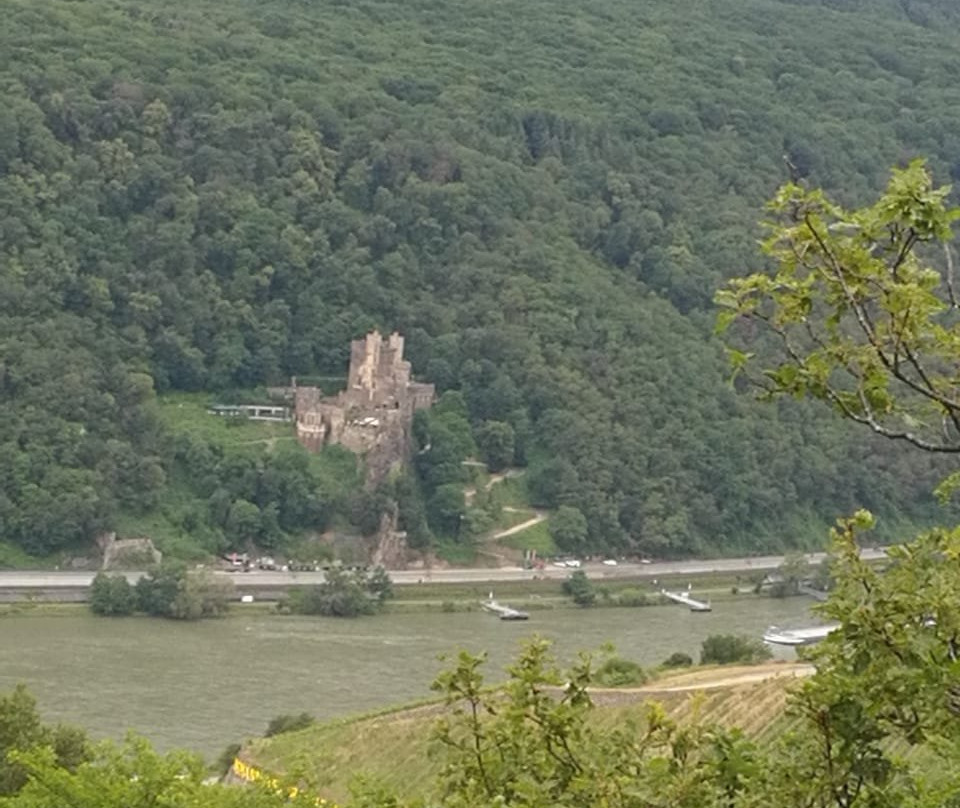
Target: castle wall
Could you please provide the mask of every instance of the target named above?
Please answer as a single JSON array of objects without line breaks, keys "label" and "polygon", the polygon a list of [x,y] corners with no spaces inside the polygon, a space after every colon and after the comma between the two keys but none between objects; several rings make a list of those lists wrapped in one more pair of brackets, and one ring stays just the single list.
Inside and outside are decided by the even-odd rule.
[{"label": "castle wall", "polygon": [[320,451],[325,443],[327,428],[319,417],[317,413],[309,412],[304,415],[302,420],[298,419],[296,424],[297,430],[297,440],[306,448],[315,452]]},{"label": "castle wall", "polygon": [[322,397],[322,391],[316,387],[297,387],[294,391],[294,403],[295,415],[299,421],[301,413],[306,413],[316,407]]}]

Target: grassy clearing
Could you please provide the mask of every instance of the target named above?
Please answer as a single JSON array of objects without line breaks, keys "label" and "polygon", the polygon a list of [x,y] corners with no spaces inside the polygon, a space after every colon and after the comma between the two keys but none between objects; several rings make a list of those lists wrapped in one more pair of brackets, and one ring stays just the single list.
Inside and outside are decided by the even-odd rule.
[{"label": "grassy clearing", "polygon": [[470,543],[459,543],[453,540],[439,539],[434,549],[437,556],[444,561],[453,566],[471,566],[477,561],[477,550],[476,546]]},{"label": "grassy clearing", "polygon": [[157,413],[168,429],[175,434],[186,434],[225,446],[233,446],[263,444],[274,444],[279,441],[295,441],[293,423],[258,421],[237,417],[223,417],[210,414],[206,407],[222,402],[215,396],[203,393],[173,393],[157,399]]},{"label": "grassy clearing", "polygon": [[[541,557],[551,557],[557,554],[557,548],[549,532],[549,518],[524,530],[499,540],[499,543],[506,547],[517,550],[533,550]],[[532,514],[526,518],[532,518]]]},{"label": "grassy clearing", "polygon": [[516,509],[517,510],[501,510],[491,529],[495,532],[508,529],[527,521],[535,517],[536,513],[532,511]]},{"label": "grassy clearing", "polygon": [[520,509],[528,509],[532,508],[528,495],[525,476],[519,475],[503,478],[491,488],[491,494],[497,503],[503,506],[514,507]]},{"label": "grassy clearing", "polygon": [[0,540],[0,569],[24,569],[51,568],[59,563],[58,556],[40,557],[30,556],[19,547]]},{"label": "grassy clearing", "polygon": [[[598,589],[614,594],[625,589],[639,589],[654,596],[660,587],[685,589],[688,583],[692,584],[694,592],[700,594],[708,593],[716,600],[738,597],[756,597],[751,588],[743,587],[739,595],[733,595],[730,590],[735,581],[735,575],[702,574],[665,576],[658,578],[658,584],[654,587],[652,576],[629,576],[606,579],[590,576]],[[489,583],[435,583],[430,580],[430,572],[424,569],[421,583],[394,587],[395,600],[435,601],[439,602],[484,599],[491,588]],[[531,571],[531,579],[518,581],[500,581],[495,584],[498,597],[513,600],[562,597],[562,579],[534,579]]]},{"label": "grassy clearing", "polygon": [[[210,414],[207,407],[221,400],[207,394],[176,393],[160,397],[156,405],[159,416],[173,436],[187,435],[202,441],[221,446],[225,453],[259,456],[265,453],[303,451],[296,440],[292,423],[257,421],[243,418],[223,417]],[[179,478],[175,467],[157,507],[146,513],[125,512],[118,515],[115,528],[121,537],[150,537],[163,554],[190,561],[202,559],[221,550],[222,537],[208,526],[202,517],[206,512],[207,504],[186,481]],[[320,487],[333,499],[358,488],[361,480],[356,457],[341,447],[330,447],[321,452],[309,455],[309,462]],[[238,393],[236,400],[251,400],[252,394]]]},{"label": "grassy clearing", "polygon": [[[464,583],[432,583],[429,578],[429,573],[424,571],[423,583],[394,587],[394,601],[415,600],[458,601],[463,600],[486,599],[491,587],[490,582]],[[527,580],[525,581],[497,581],[495,585],[498,597],[505,598],[562,596],[562,580]]]}]

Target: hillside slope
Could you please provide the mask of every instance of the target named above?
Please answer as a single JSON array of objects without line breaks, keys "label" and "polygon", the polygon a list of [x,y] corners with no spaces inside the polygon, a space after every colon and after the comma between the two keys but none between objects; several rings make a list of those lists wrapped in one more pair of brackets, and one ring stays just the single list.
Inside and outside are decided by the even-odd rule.
[{"label": "hillside slope", "polygon": [[[247,764],[272,773],[294,773],[318,784],[321,794],[340,802],[349,796],[349,786],[360,778],[385,784],[392,791],[406,797],[427,796],[443,764],[441,750],[431,742],[433,727],[443,707],[437,705],[426,705],[366,718],[330,723],[257,741],[244,748],[239,755]],[[789,683],[811,671],[808,665],[772,662],[764,665],[706,670],[666,677],[640,689],[594,689],[590,692],[597,707],[590,719],[603,727],[621,726],[630,721],[642,722],[648,703],[661,703],[670,717],[681,722],[688,719],[740,728],[751,737],[765,740],[790,727],[791,720],[782,715]]]},{"label": "hillside slope", "polygon": [[[939,177],[960,176],[958,19],[947,2],[825,3],[769,0],[548,2],[265,0],[92,0],[8,1],[0,34],[0,447],[0,538],[39,554],[70,547],[130,516],[154,513],[171,484],[199,491],[201,516],[184,520],[184,532],[213,513],[218,542],[321,527],[339,505],[291,460],[297,485],[257,489],[257,460],[224,487],[215,447],[171,441],[152,404],[155,391],[227,391],[313,374],[343,375],[350,339],[375,326],[405,333],[415,372],[443,389],[463,390],[473,425],[508,424],[538,506],[573,505],[588,518],[587,549],[635,548],[656,555],[743,551],[817,541],[824,523],[858,505],[891,517],[924,521],[935,507],[928,492],[943,469],[830,421],[806,403],[762,409],[727,385],[723,352],[711,336],[711,294],[723,278],[759,263],[755,245],[763,201],[785,177],[784,154],[797,172],[854,202],[879,187],[890,164],[918,153],[928,154]],[[284,506],[292,487],[298,507]]]}]

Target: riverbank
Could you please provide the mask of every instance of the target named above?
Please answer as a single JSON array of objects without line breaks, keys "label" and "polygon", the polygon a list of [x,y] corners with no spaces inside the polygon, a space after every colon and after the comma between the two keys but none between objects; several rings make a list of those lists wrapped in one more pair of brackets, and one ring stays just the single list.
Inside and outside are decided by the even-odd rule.
[{"label": "riverbank", "polygon": [[[563,579],[538,577],[534,579],[468,583],[460,582],[417,582],[394,586],[394,596],[385,605],[385,613],[408,614],[423,612],[479,612],[492,593],[497,600],[527,611],[564,608],[577,608],[563,591]],[[754,573],[751,577],[733,573],[702,573],[689,575],[668,575],[660,579],[649,576],[590,578],[597,596],[593,608],[670,606],[674,608],[683,608],[666,600],[659,594],[661,589],[692,592],[696,598],[721,603],[738,598],[756,598],[755,590],[765,573]],[[7,590],[8,601],[0,603],[0,616],[14,614],[70,615],[86,609],[87,593],[77,586],[69,599],[61,599],[62,592],[56,589],[52,594],[39,590]],[[279,614],[277,606],[287,591],[272,588],[262,593],[245,586],[245,576],[229,576],[235,585],[234,602],[227,616],[247,614]],[[240,597],[253,597],[253,602],[241,603]]]},{"label": "riverbank", "polygon": [[[627,563],[614,566],[600,563],[585,563],[582,568],[591,579],[603,583],[645,580],[658,587],[664,580],[691,583],[695,576],[727,576],[727,580],[751,581],[780,567],[785,561],[784,555],[744,558],[654,562],[649,564]],[[439,568],[427,570],[393,570],[388,573],[397,587],[426,585],[440,583],[469,585],[489,591],[507,583],[526,582],[533,584],[541,580],[563,581],[572,573],[571,568],[554,564],[536,571],[518,567],[466,568]],[[84,601],[95,572],[33,571],[0,571],[0,602],[35,600]],[[290,588],[320,583],[326,579],[323,572],[257,571],[245,573],[214,573],[233,580],[238,591],[252,594],[257,600],[282,598]],[[860,553],[866,561],[877,561],[886,558],[883,549],[865,549]],[[804,556],[808,564],[815,565],[824,560],[825,553],[814,553]],[[133,582],[144,574],[141,570],[121,573]]]}]

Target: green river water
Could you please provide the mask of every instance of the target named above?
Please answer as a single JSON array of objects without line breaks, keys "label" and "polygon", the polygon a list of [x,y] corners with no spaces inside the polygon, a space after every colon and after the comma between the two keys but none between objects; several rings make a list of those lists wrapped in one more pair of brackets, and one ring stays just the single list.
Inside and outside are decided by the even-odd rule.
[{"label": "green river water", "polygon": [[[622,655],[646,665],[655,665],[676,650],[696,656],[703,638],[713,633],[741,633],[759,636],[769,624],[798,625],[811,622],[808,599],[775,600],[757,597],[724,601],[708,614],[693,614],[680,605],[637,608],[562,609],[535,611],[528,622],[502,622],[486,612],[393,614],[348,620],[273,615],[236,608],[227,619],[186,623],[145,618],[99,619],[80,612],[75,615],[20,614],[0,616],[0,690],[6,691],[23,681],[37,698],[45,720],[80,724],[95,737],[122,738],[128,729],[144,735],[160,748],[189,747],[212,759],[229,743],[260,735],[275,714],[306,711],[321,719],[351,715],[429,696],[429,684],[444,664],[437,657],[464,649],[489,652],[491,675],[496,679],[525,638],[537,635],[553,640],[562,659],[611,641]],[[793,656],[788,648],[777,655]]]}]

